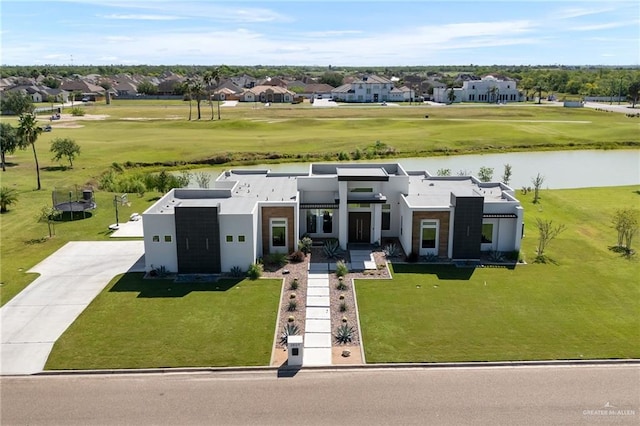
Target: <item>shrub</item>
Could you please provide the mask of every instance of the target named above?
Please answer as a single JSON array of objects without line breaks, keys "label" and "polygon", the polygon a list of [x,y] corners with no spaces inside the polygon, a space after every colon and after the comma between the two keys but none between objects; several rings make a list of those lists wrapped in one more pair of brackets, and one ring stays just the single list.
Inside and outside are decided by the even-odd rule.
[{"label": "shrub", "polygon": [[439,260],[439,258],[436,254],[430,253],[429,253],[421,257],[426,262],[435,262]]},{"label": "shrub", "polygon": [[85,115],[85,111],[83,108],[77,107],[75,107],[71,109],[71,112],[72,116],[83,116]]},{"label": "shrub", "polygon": [[347,317],[345,316],[343,316],[341,320],[343,324],[344,323],[347,323],[348,321]]},{"label": "shrub", "polygon": [[391,244],[386,245],[383,250],[384,253],[387,258],[393,258],[398,256],[400,252],[398,247],[395,243],[391,243]]},{"label": "shrub", "polygon": [[288,318],[288,322],[290,322],[290,323],[295,321],[295,317],[292,315],[291,314]]},{"label": "shrub", "polygon": [[306,254],[310,253],[313,242],[311,238],[307,236],[305,236],[300,240],[298,244],[301,251]]},{"label": "shrub", "polygon": [[297,304],[296,300],[291,300],[288,302],[287,311],[292,312],[297,310]]},{"label": "shrub", "polygon": [[340,294],[339,299],[340,300],[344,300],[345,298],[344,294]]},{"label": "shrub", "polygon": [[265,264],[272,266],[278,267],[278,268],[283,266],[287,264],[288,263],[287,256],[285,253],[269,253],[271,254],[267,254],[264,258]]},{"label": "shrub", "polygon": [[255,280],[261,277],[263,272],[263,268],[262,264],[256,263],[252,263],[249,267],[247,274],[248,276],[251,280]]},{"label": "shrub", "polygon": [[495,262],[504,262],[505,260],[505,256],[502,252],[498,251],[491,251],[488,257],[490,261]]},{"label": "shrub", "polygon": [[299,250],[294,252],[289,257],[292,262],[294,262],[298,263],[304,261],[305,257],[305,253],[302,251]]},{"label": "shrub", "polygon": [[353,327],[348,326],[345,322],[345,324],[339,326],[336,331],[335,338],[338,344],[344,344],[352,342],[353,335],[354,331]]},{"label": "shrub", "polygon": [[347,289],[347,285],[344,282],[343,278],[341,277],[340,276],[338,283],[336,287],[337,290],[343,291]]},{"label": "shrub", "polygon": [[5,186],[0,187],[0,212],[4,213],[8,211],[9,207],[14,204],[18,201],[18,194],[16,190]]},{"label": "shrub", "polygon": [[288,342],[288,338],[289,336],[298,335],[300,331],[298,326],[294,324],[290,323],[284,326],[282,335],[281,336],[280,343],[282,346],[286,346]]},{"label": "shrub", "polygon": [[339,308],[340,312],[346,312],[348,309],[346,302],[341,302]]},{"label": "shrub", "polygon": [[334,239],[328,240],[324,243],[323,248],[323,252],[326,257],[330,259],[334,259],[341,255],[342,251],[338,241]]},{"label": "shrub", "polygon": [[291,290],[295,290],[297,289],[299,285],[298,280],[297,278],[293,278],[295,279],[291,282],[290,287]]},{"label": "shrub", "polygon": [[296,298],[296,294],[295,293],[291,293],[290,295],[290,299],[294,299]]},{"label": "shrub", "polygon": [[239,266],[233,266],[230,270],[229,274],[233,277],[243,277],[245,274],[241,267]]},{"label": "shrub", "polygon": [[343,277],[348,274],[349,271],[347,266],[344,261],[338,261],[336,264],[336,275],[339,277]]}]

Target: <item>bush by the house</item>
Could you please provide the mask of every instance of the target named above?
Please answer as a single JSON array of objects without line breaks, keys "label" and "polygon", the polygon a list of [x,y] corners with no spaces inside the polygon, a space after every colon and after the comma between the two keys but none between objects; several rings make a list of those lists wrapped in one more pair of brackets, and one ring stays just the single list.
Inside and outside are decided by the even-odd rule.
[{"label": "bush by the house", "polygon": [[345,262],[343,261],[338,261],[336,264],[336,275],[339,277],[343,277],[348,274],[349,271],[347,266]]},{"label": "bush by the house", "polygon": [[251,280],[255,280],[261,277],[263,272],[263,268],[262,264],[256,263],[254,263],[250,265],[248,270],[247,275]]}]

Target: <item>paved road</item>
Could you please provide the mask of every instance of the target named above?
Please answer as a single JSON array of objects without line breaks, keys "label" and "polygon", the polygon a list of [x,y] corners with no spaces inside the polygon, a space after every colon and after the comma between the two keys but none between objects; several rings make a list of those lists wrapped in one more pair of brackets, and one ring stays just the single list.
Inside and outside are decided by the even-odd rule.
[{"label": "paved road", "polygon": [[187,425],[204,424],[242,425],[299,424],[395,425],[456,424],[582,424],[597,423],[638,424],[640,420],[640,366],[572,366],[554,367],[365,369],[361,370],[316,371],[302,370],[296,376],[277,378],[275,372],[114,375],[82,376],[37,376],[0,379],[1,391],[2,424],[62,424],[66,425],[155,424]]},{"label": "paved road", "polygon": [[37,279],[0,309],[1,333],[0,360],[0,374],[32,374],[42,371],[54,343],[115,275],[129,271],[144,271],[144,264],[141,258],[144,252],[144,241],[95,241],[93,242],[72,242],[67,244],[29,271],[41,274]]}]

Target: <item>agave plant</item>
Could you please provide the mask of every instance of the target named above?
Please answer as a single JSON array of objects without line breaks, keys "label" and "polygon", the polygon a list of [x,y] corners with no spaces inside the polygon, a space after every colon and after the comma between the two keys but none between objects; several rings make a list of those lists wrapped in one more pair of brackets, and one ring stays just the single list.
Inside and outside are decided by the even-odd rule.
[{"label": "agave plant", "polygon": [[383,250],[384,253],[387,258],[393,258],[399,256],[400,252],[398,247],[395,243],[391,243],[391,244],[386,245]]},{"label": "agave plant", "polygon": [[284,326],[283,331],[281,335],[280,343],[282,346],[286,346],[288,342],[288,337],[294,335],[298,335],[300,330],[298,326],[292,323],[289,323]]},{"label": "agave plant", "polygon": [[243,277],[245,276],[245,272],[243,270],[240,266],[233,266],[230,270],[229,274],[230,274],[231,277]]},{"label": "agave plant", "polygon": [[353,327],[346,324],[342,324],[337,328],[335,336],[337,343],[344,344],[352,342],[352,339],[354,331]]},{"label": "agave plant", "polygon": [[297,303],[295,299],[292,299],[288,302],[287,311],[292,312],[297,310]]},{"label": "agave plant", "polygon": [[502,252],[498,251],[491,251],[489,254],[489,260],[493,262],[504,262],[505,260],[505,256]]},{"label": "agave plant", "polygon": [[332,259],[336,258],[340,256],[342,252],[342,248],[341,250],[338,240],[329,240],[324,243],[323,248],[323,252],[326,257],[330,259]]}]

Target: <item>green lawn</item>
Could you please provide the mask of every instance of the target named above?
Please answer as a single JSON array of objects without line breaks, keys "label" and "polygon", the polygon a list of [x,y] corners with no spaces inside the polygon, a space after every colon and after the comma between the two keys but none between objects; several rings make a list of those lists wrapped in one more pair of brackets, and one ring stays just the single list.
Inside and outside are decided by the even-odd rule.
[{"label": "green lawn", "polygon": [[177,283],[167,280],[144,280],[141,274],[127,274],[115,278],[89,306],[55,344],[45,369],[93,369],[210,366],[236,366],[269,365],[271,355],[282,280],[273,279],[226,281],[215,283]]},{"label": "green lawn", "polygon": [[607,249],[616,241],[615,233],[609,226],[609,215],[618,207],[640,207],[639,187],[608,188],[544,191],[541,205],[532,206],[530,195],[520,196],[525,206],[526,236],[523,243],[523,251],[527,259],[533,260],[537,238],[534,222],[536,217],[548,218],[567,225],[567,230],[551,243],[547,253],[555,263],[521,265],[513,269],[497,268],[459,269],[443,266],[394,265],[394,280],[358,280],[356,287],[367,362],[413,362],[623,358],[639,358],[640,353],[640,262],[637,256],[630,261]]}]

